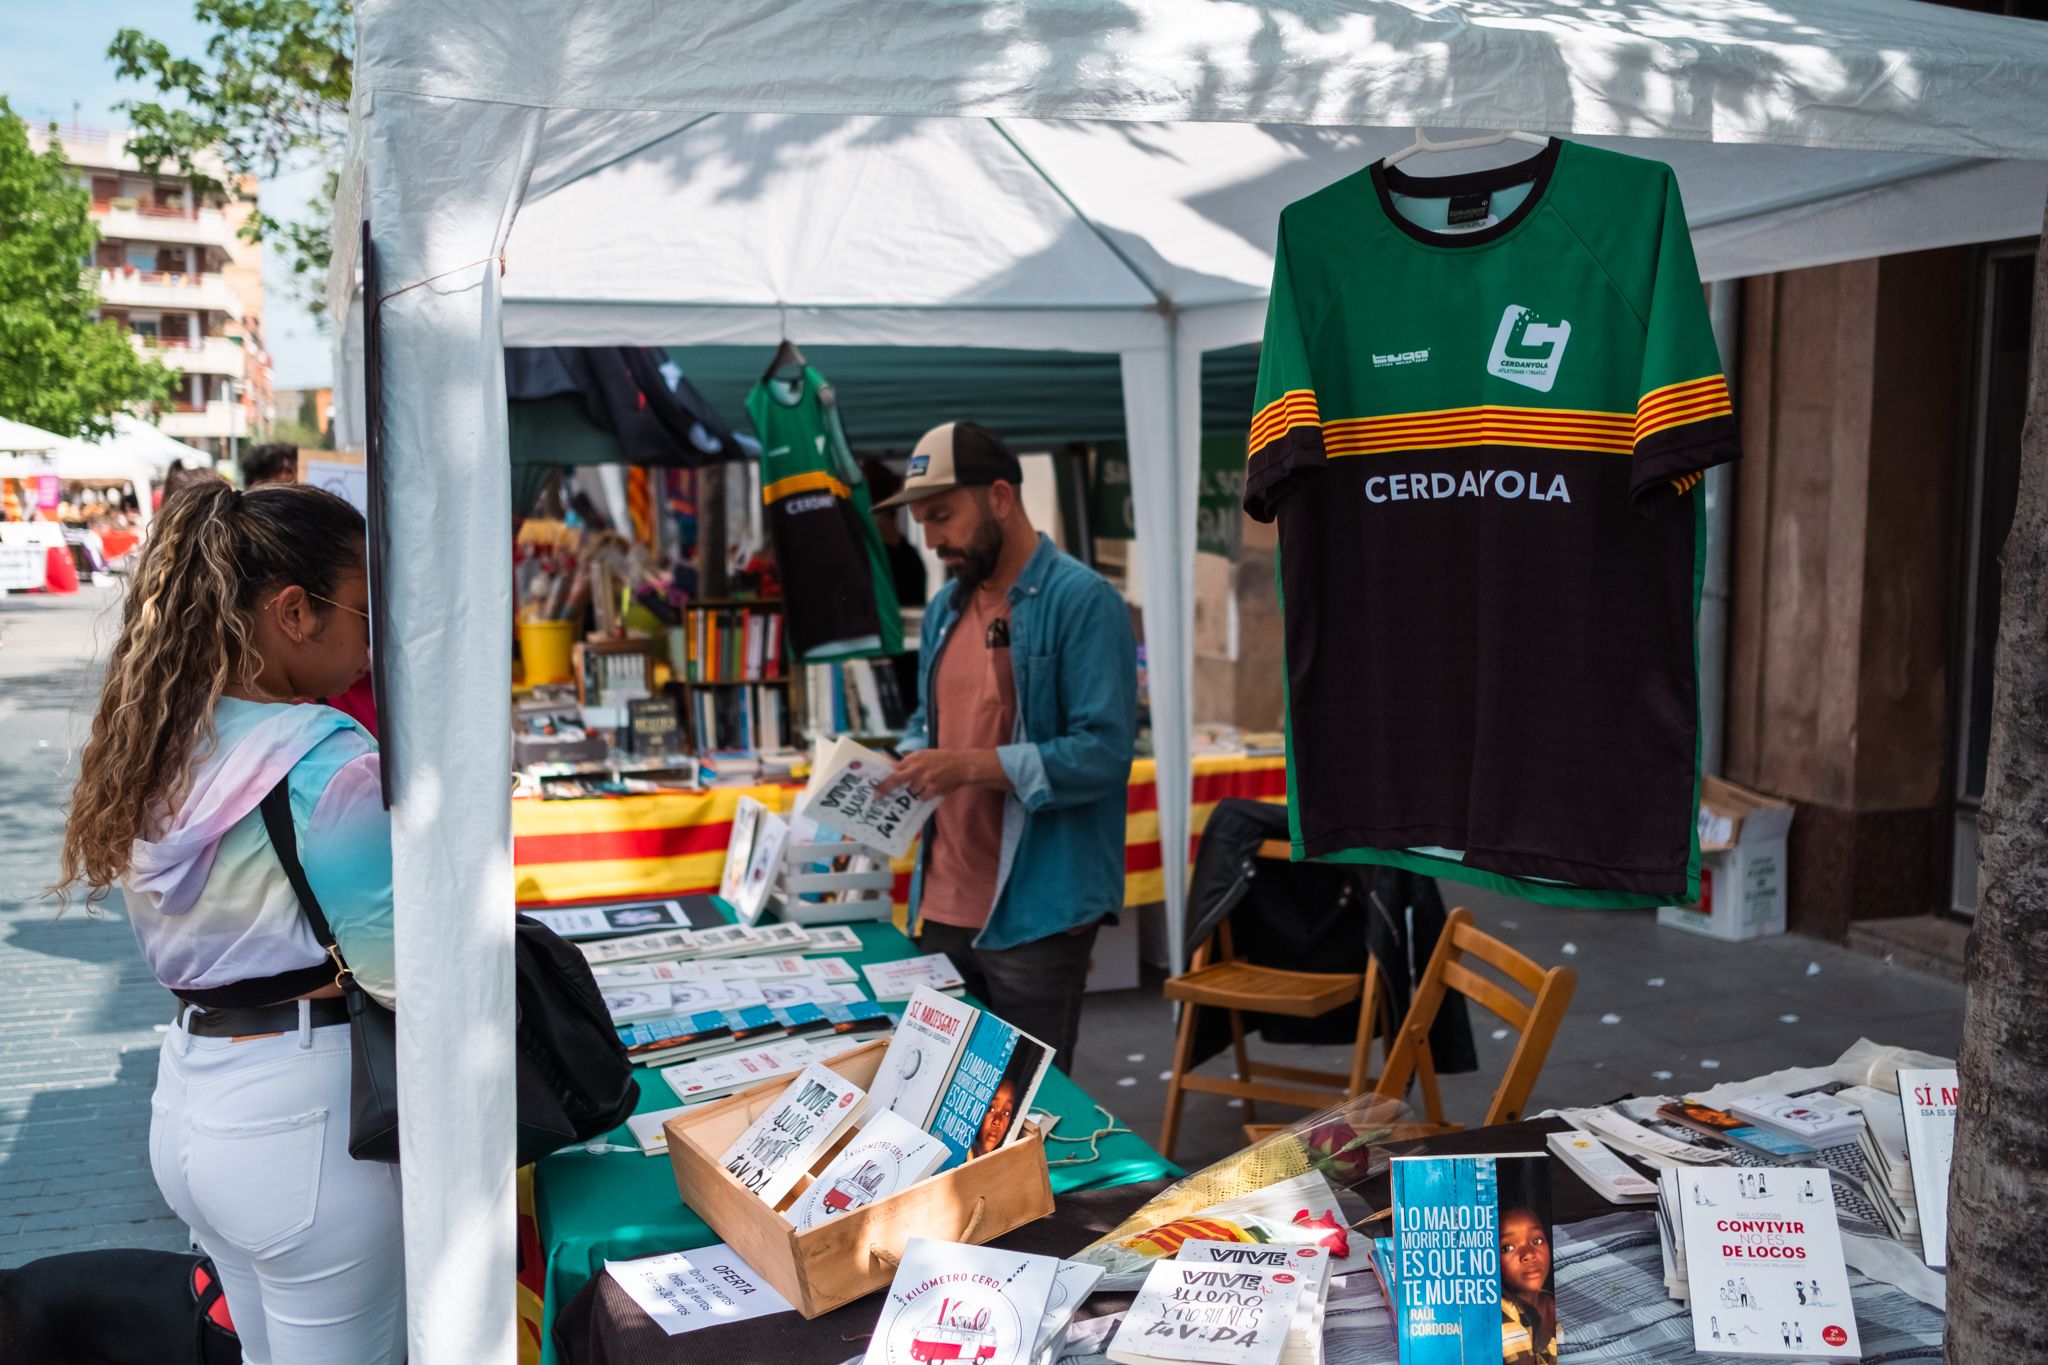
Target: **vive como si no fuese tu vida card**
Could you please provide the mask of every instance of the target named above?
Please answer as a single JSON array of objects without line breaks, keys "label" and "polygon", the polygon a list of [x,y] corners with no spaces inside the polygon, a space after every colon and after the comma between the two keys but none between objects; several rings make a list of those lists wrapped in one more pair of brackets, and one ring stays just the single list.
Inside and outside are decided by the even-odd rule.
[{"label": "vive como si no fuese tu vida card", "polygon": [[1395,1312],[1400,1365],[1468,1365],[1481,1359],[1528,1360],[1551,1365],[1558,1359],[1559,1337],[1552,1262],[1548,1158],[1540,1153],[1491,1156],[1396,1157],[1391,1164]]},{"label": "vive como si no fuese tu vida card", "polygon": [[1861,1355],[1829,1173],[1824,1167],[1679,1170],[1676,1175],[1695,1349],[1701,1353],[1772,1359],[1859,1360]]}]

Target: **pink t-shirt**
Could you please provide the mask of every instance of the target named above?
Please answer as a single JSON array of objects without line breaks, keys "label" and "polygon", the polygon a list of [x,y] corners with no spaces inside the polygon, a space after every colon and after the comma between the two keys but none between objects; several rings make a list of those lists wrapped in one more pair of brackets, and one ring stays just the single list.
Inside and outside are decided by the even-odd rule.
[{"label": "pink t-shirt", "polygon": [[[1009,603],[1006,594],[976,590],[963,609],[940,658],[932,683],[937,723],[933,747],[945,749],[992,749],[1011,742],[1016,714],[1015,684],[1009,644]],[[924,877],[920,914],[937,922],[968,928],[985,926],[992,910],[1001,855],[1005,791],[977,786],[957,789],[942,800],[930,824],[931,853]]]}]

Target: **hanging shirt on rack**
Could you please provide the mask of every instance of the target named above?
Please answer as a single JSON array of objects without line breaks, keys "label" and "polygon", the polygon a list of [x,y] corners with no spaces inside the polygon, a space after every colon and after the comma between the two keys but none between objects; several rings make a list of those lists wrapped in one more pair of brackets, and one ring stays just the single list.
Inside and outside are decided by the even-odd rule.
[{"label": "hanging shirt on rack", "polygon": [[1698,742],[1694,620],[1703,568],[1702,471],[1736,457],[1736,430],[1673,172],[1663,164],[1554,140],[1533,158],[1495,170],[1431,179],[1376,164],[1283,210],[1249,449],[1245,510],[1277,521],[1287,662],[1291,832],[1294,856],[1393,865],[1560,904],[1647,905],[1696,898]]},{"label": "hanging shirt on rack", "polygon": [[824,378],[806,365],[786,378],[778,373],[754,385],[745,404],[762,447],[761,480],[768,527],[783,588],[787,631],[793,656],[804,663],[898,653],[902,651],[902,621],[885,554],[871,514],[869,490],[851,453]]}]

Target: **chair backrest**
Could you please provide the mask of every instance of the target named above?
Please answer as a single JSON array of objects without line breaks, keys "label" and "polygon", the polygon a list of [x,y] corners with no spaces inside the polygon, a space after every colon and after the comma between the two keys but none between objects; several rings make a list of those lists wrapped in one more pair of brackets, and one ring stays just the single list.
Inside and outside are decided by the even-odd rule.
[{"label": "chair backrest", "polygon": [[[1403,1097],[1412,1081],[1419,1081],[1429,1123],[1445,1124],[1428,1037],[1447,992],[1453,990],[1495,1015],[1520,1036],[1482,1122],[1488,1125],[1517,1121],[1541,1070],[1575,988],[1575,974],[1562,966],[1545,969],[1515,949],[1475,927],[1469,908],[1452,909],[1403,1023],[1393,1041],[1374,1093],[1395,1098]],[[1526,1003],[1503,983],[1474,969],[1474,964],[1484,965],[1534,997]]]}]

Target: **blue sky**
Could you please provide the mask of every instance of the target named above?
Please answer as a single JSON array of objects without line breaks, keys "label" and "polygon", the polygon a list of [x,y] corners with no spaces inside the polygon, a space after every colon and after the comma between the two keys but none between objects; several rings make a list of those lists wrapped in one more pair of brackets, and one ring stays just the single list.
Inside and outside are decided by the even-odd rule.
[{"label": "blue sky", "polygon": [[[163,40],[181,55],[201,56],[205,33],[193,18],[191,0],[91,0],[91,4],[55,0],[0,0],[0,91],[20,114],[34,122],[74,119],[90,128],[119,126],[112,106],[121,99],[148,95],[144,88],[116,79],[105,50],[117,31],[132,26]],[[279,388],[323,386],[331,381],[329,341],[293,294],[289,277],[271,254],[266,257],[265,334],[273,361],[273,384]],[[267,210],[285,217],[297,217],[317,186],[317,177],[303,172],[263,185],[262,196]]]}]

